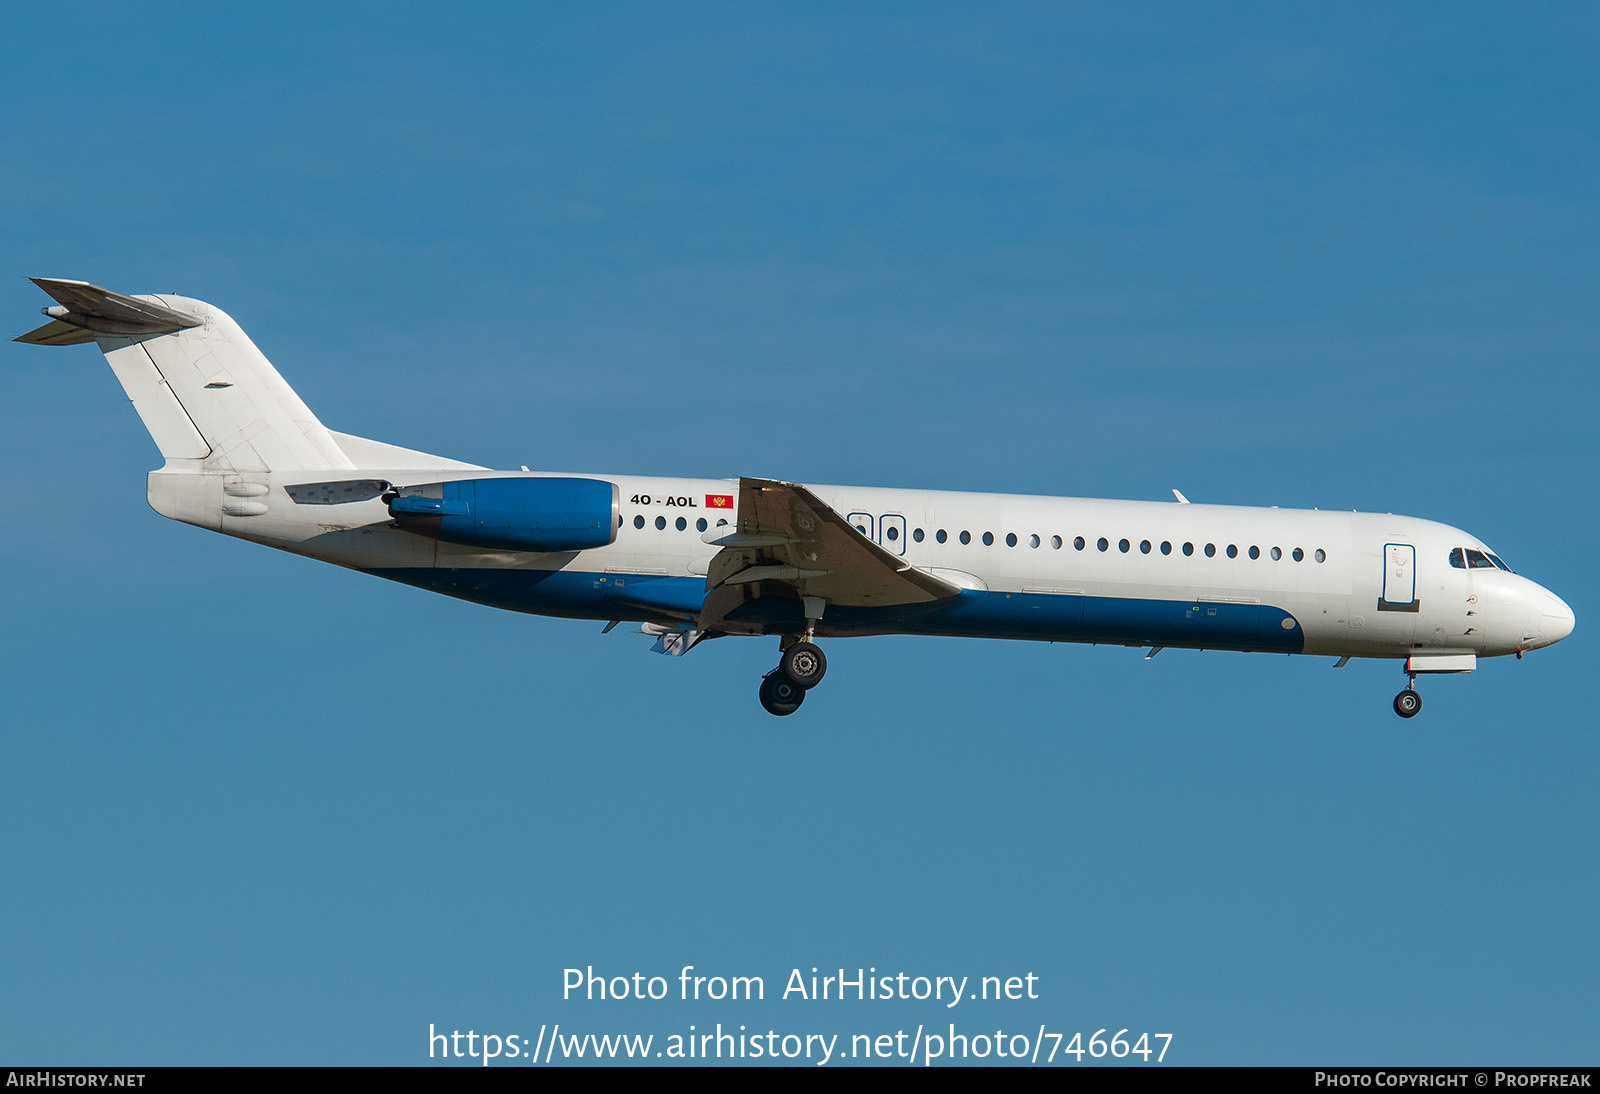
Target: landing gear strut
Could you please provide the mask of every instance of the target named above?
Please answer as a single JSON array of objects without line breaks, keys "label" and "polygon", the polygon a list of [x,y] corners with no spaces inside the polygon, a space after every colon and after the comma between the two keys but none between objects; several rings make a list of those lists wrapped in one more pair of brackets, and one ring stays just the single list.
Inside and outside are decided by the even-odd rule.
[{"label": "landing gear strut", "polygon": [[1422,699],[1420,694],[1414,690],[1415,674],[1408,674],[1408,685],[1396,697],[1393,704],[1396,714],[1403,718],[1411,718],[1421,711]]}]

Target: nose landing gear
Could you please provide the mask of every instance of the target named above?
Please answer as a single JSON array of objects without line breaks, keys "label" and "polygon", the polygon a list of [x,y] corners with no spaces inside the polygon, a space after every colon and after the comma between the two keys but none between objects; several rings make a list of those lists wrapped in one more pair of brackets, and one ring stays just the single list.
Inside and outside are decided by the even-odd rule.
[{"label": "nose landing gear", "polygon": [[1422,700],[1420,694],[1408,687],[1397,695],[1394,701],[1395,712],[1402,718],[1412,718],[1421,710]]},{"label": "nose landing gear", "polygon": [[1419,713],[1422,707],[1422,699],[1419,693],[1414,690],[1415,673],[1408,675],[1408,685],[1396,697],[1393,704],[1396,714],[1403,718],[1409,719]]}]

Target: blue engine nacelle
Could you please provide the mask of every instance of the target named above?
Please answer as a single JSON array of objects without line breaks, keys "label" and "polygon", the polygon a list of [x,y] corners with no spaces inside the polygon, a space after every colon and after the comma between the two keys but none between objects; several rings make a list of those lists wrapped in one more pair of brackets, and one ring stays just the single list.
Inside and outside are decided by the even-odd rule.
[{"label": "blue engine nacelle", "polygon": [[403,487],[388,501],[390,514],[402,529],[453,543],[490,548],[542,552],[561,552],[603,547],[615,541],[620,519],[620,500],[617,485],[603,480],[582,478],[512,477],[462,480]]}]

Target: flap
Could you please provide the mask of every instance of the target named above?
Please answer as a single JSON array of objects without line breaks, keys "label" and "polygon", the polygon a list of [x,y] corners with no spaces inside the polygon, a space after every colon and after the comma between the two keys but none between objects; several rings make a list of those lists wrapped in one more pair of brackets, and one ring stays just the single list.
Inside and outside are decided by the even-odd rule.
[{"label": "flap", "polygon": [[715,541],[724,547],[711,561],[707,578],[707,609],[701,620],[702,627],[744,603],[743,590],[756,583],[790,586],[796,596],[818,596],[830,604],[857,606],[888,606],[930,602],[958,595],[960,587],[919,569],[870,540],[802,485],[766,479],[741,478],[737,521],[733,529],[719,529]]}]

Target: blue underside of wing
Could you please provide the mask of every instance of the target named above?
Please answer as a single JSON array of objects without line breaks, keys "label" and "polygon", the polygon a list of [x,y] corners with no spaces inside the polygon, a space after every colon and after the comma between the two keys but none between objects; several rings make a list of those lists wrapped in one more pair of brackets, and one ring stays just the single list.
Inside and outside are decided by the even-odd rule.
[{"label": "blue underside of wing", "polygon": [[[1292,615],[1272,605],[963,590],[957,597],[925,604],[886,607],[828,606],[819,635],[861,635],[891,633],[1129,644],[1299,653],[1304,649],[1304,632]],[[684,621],[700,610],[706,592],[702,578],[537,570],[386,568],[366,572],[429,590],[509,610],[570,618]],[[804,625],[799,600],[786,596],[769,596],[747,603],[729,616],[730,621],[759,627],[770,633],[794,633]]]}]

